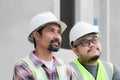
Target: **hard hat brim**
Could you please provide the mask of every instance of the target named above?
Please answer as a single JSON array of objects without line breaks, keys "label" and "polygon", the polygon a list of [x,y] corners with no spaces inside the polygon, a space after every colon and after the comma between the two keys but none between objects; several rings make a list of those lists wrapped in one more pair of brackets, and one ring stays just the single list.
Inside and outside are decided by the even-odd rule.
[{"label": "hard hat brim", "polygon": [[35,29],[29,34],[28,39],[31,43],[34,43],[34,38],[32,34],[33,31],[36,30],[40,30],[42,28],[44,27],[41,27],[49,23],[58,23],[56,24],[60,25],[61,31],[61,33],[63,33],[67,27],[67,26],[64,22],[60,21],[53,21],[51,22],[50,22],[43,24]]}]

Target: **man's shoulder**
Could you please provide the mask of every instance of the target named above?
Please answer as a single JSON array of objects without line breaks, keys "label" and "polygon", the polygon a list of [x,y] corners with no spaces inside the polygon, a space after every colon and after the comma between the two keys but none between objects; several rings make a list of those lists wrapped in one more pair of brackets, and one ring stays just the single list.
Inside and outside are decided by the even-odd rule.
[{"label": "man's shoulder", "polygon": [[18,59],[15,64],[15,68],[16,67],[22,66],[20,67],[24,66],[28,66],[29,65],[25,62],[24,58],[25,59],[25,57],[23,58]]}]

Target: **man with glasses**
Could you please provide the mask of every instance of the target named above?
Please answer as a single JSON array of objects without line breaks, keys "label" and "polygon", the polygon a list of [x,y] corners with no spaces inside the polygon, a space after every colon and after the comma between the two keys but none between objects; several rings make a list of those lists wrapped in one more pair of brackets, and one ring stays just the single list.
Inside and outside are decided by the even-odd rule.
[{"label": "man with glasses", "polygon": [[16,64],[14,69],[14,73],[13,80],[74,80],[74,78],[73,73],[71,68],[60,59],[56,58],[52,55],[52,52],[55,52],[59,50],[60,48],[61,43],[62,39],[61,38],[61,34],[65,29],[67,27],[65,23],[61,21],[60,21],[50,12],[44,12],[34,17],[31,21],[30,25],[30,29],[28,37],[29,42],[34,44],[35,51],[34,49],[29,55],[24,58],[20,59]]},{"label": "man with glasses", "polygon": [[73,51],[78,57],[79,58],[77,58],[72,62],[70,64],[75,72],[76,76],[77,76],[78,80],[120,80],[120,71],[117,67],[112,64],[112,63],[100,60],[99,58],[101,54],[101,45],[99,41],[99,31],[98,26],[95,26],[91,24],[86,22],[81,21],[77,23],[76,23],[73,27],[70,32],[69,39],[70,37],[70,45]]}]

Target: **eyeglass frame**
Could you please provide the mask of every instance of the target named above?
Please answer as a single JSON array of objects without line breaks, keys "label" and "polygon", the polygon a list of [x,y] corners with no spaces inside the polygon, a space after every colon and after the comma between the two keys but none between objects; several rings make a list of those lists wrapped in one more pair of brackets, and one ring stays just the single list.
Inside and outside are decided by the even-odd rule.
[{"label": "eyeglass frame", "polygon": [[[95,35],[91,38],[93,39],[88,40],[84,38],[77,40],[76,44],[73,46],[76,47],[79,45],[83,46],[84,47],[90,46],[91,41],[93,44],[97,44],[99,41],[99,37],[96,35]],[[85,41],[87,41],[86,44],[85,46]]]}]

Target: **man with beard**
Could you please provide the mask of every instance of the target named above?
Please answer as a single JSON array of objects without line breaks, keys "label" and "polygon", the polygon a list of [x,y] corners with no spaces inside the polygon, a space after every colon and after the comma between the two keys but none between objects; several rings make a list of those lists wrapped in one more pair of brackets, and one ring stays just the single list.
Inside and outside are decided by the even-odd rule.
[{"label": "man with beard", "polygon": [[101,60],[99,58],[101,54],[101,45],[99,41],[99,31],[98,26],[95,26],[89,23],[83,21],[79,21],[81,22],[76,23],[73,27],[70,32],[69,39],[70,37],[70,45],[73,51],[78,57],[79,58],[77,58],[69,64],[73,67],[73,68],[78,79],[79,80],[120,80],[120,70],[112,64],[112,63]]},{"label": "man with beard", "polygon": [[19,60],[16,64],[14,69],[14,73],[13,80],[73,80],[74,76],[73,75],[72,69],[60,59],[56,59],[52,54],[52,52],[54,52],[58,51],[61,45],[61,34],[65,29],[67,27],[65,23],[61,21],[58,21],[56,17],[50,12],[44,12],[34,17],[31,22],[30,26],[30,30],[28,38],[29,41],[34,44],[35,50],[30,53],[29,55],[24,58]]}]

